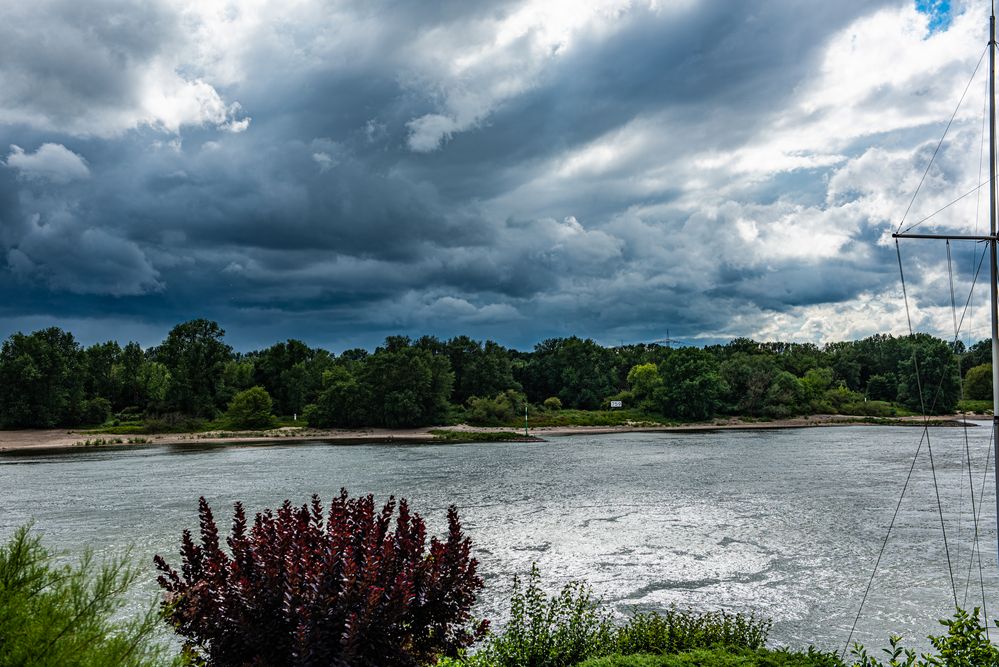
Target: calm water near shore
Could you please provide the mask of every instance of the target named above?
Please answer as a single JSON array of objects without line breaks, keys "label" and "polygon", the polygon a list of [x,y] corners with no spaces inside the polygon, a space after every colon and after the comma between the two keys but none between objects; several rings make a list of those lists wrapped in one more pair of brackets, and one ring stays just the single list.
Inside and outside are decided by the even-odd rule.
[{"label": "calm water near shore", "polygon": [[[305,444],[241,447],[153,447],[0,455],[0,539],[31,519],[49,547],[74,555],[90,544],[100,554],[114,554],[131,544],[136,561],[149,564],[145,590],[155,591],[151,555],[161,552],[174,565],[181,529],[196,528],[198,495],[207,496],[221,525],[228,525],[232,501],[242,500],[252,512],[289,498],[302,503],[314,492],[327,498],[345,485],[352,494],[403,495],[427,517],[431,533],[442,530],[446,505],[455,503],[474,542],[486,583],[479,615],[501,618],[513,574],[526,572],[535,560],[552,587],[570,579],[585,579],[617,611],[660,609],[673,603],[696,608],[759,612],[774,618],[773,642],[840,649],[851,625],[922,432],[918,427],[855,427],[702,433],[640,433],[563,437],[536,444],[398,445],[344,446]],[[913,638],[940,631],[934,619],[949,615],[953,601],[927,451],[924,445],[856,637],[878,647],[892,630]],[[963,601],[971,554],[972,525],[962,428],[933,428],[930,432],[955,578]],[[981,500],[983,564],[990,617],[999,586],[996,563],[995,486],[991,473],[979,499],[990,427],[968,429],[976,500]],[[967,606],[981,605],[977,562],[973,563]]]}]

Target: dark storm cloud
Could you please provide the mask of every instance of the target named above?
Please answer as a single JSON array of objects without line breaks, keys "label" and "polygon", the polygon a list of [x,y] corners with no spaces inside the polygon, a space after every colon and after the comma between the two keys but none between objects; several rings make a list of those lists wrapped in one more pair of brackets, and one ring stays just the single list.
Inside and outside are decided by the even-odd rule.
[{"label": "dark storm cloud", "polygon": [[[117,336],[122,322],[167,324],[198,315],[219,318],[239,345],[253,346],[294,335],[324,345],[373,344],[386,333],[478,334],[525,346],[547,335],[583,334],[609,342],[676,335],[713,335],[763,330],[767,315],[847,301],[892,285],[891,256],[874,249],[883,223],[849,208],[868,194],[845,185],[826,201],[830,172],[868,148],[860,141],[850,155],[806,168],[774,168],[748,179],[694,164],[765,137],[820,66],[828,37],[889,2],[820,3],[802,12],[799,2],[762,0],[739,7],[705,1],[656,9],[632,6],[599,12],[577,24],[521,2],[365,3],[352,6],[303,5],[292,10],[265,3],[255,23],[241,7],[206,8],[103,0],[99,3],[43,2],[10,10],[0,30],[0,148],[0,201],[1,325],[106,317],[106,336]],[[811,230],[833,229],[842,257],[814,252],[800,241]],[[499,37],[524,15],[527,26],[506,44]],[[545,36],[562,19],[568,36]],[[943,163],[940,182],[960,180]]]}]

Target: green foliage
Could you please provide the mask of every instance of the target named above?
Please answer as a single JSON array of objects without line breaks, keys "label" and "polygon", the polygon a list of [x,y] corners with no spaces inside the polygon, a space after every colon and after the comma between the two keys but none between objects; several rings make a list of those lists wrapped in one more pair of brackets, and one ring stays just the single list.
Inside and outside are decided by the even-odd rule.
[{"label": "green foliage", "polygon": [[50,428],[56,426],[72,426],[80,423],[79,406],[84,397],[83,366],[82,353],[72,334],[54,327],[28,334],[15,333],[6,340],[0,350],[0,425],[6,428]]},{"label": "green foliage", "polygon": [[474,664],[491,665],[498,667],[568,667],[588,658],[606,653],[613,643],[613,627],[608,614],[601,611],[589,588],[578,582],[570,582],[557,595],[547,596],[541,588],[539,570],[533,565],[525,588],[519,578],[515,578],[511,604],[511,616],[502,633],[488,636],[483,647],[476,655]]},{"label": "green foliage", "polygon": [[80,667],[104,667],[108,665],[135,667],[169,664],[164,648],[155,643],[158,621],[155,604],[151,604],[133,621],[118,620],[126,604],[125,592],[136,582],[137,572],[125,565],[124,559],[98,565],[87,551],[76,566],[58,565],[56,559],[41,545],[40,539],[23,526],[0,550],[0,667],[22,667],[68,665]]},{"label": "green foliage", "polygon": [[557,411],[562,410],[563,406],[562,401],[557,397],[553,396],[544,400],[543,405],[544,409],[550,411]]},{"label": "green foliage", "polygon": [[721,405],[721,399],[725,391],[725,384],[719,372],[718,362],[712,354],[697,348],[681,348],[676,350],[664,361],[659,373],[662,379],[662,385],[654,390],[651,403],[660,412],[665,415],[685,420],[703,420],[713,416]]},{"label": "green foliage", "polygon": [[761,354],[757,351],[751,354],[746,352],[737,352],[721,364],[720,371],[726,390],[724,397],[728,411],[734,414],[749,416],[763,416],[765,408],[767,393],[778,371],[777,365],[771,357]]},{"label": "green foliage", "polygon": [[507,350],[493,341],[479,342],[465,336],[458,336],[448,341],[443,347],[454,374],[454,388],[451,400],[458,404],[465,404],[472,396],[491,396],[509,390],[520,390],[520,386],[514,378],[512,360]]},{"label": "green foliage", "polygon": [[980,610],[976,608],[970,615],[966,610],[957,609],[953,617],[939,622],[948,629],[945,634],[928,637],[935,653],[917,655],[916,651],[903,647],[901,636],[893,635],[889,640],[889,647],[881,650],[889,660],[882,662],[869,654],[862,645],[856,644],[851,652],[855,659],[854,667],[999,667],[999,649],[989,641],[979,617]]},{"label": "green foliage", "polygon": [[628,385],[635,398],[640,402],[645,402],[650,400],[657,389],[662,386],[662,379],[660,376],[658,367],[653,363],[647,363],[634,366],[628,373],[627,378]]},{"label": "green foliage", "polygon": [[363,393],[367,424],[396,428],[432,424],[443,420],[448,412],[448,399],[451,394],[454,380],[447,357],[413,345],[407,337],[389,337],[382,346],[361,363],[356,376]]},{"label": "green foliage", "polygon": [[[633,409],[577,410],[570,410],[566,409],[556,412],[530,412],[529,423],[532,428],[560,426],[606,426],[639,425],[656,426],[678,423],[659,414]],[[523,414],[517,419],[511,422],[510,426],[523,425]]]},{"label": "green foliage", "polygon": [[679,610],[674,608],[662,613],[635,614],[617,633],[616,651],[623,654],[652,653],[676,653],[698,648],[717,646],[735,647],[755,650],[764,646],[772,624],[769,620],[757,619],[755,615],[731,614],[724,611],[700,613]]},{"label": "green foliage", "polygon": [[523,395],[513,390],[508,390],[490,398],[471,397],[468,401],[465,419],[469,424],[481,426],[494,426],[507,425],[518,420],[522,422],[524,413],[525,399]]},{"label": "green foliage", "polygon": [[226,419],[230,426],[236,428],[267,428],[273,426],[275,419],[272,414],[272,399],[263,387],[256,386],[236,394],[230,403],[226,415]]},{"label": "green foliage", "polygon": [[786,371],[779,371],[774,377],[768,390],[765,399],[764,413],[771,417],[782,418],[801,413],[804,409],[806,391],[801,381],[792,374]]},{"label": "green foliage", "polygon": [[304,411],[304,416],[309,426],[315,428],[346,427],[362,426],[367,418],[365,410],[365,400],[358,382],[346,367],[336,366],[324,373],[323,381],[324,387],[318,396],[315,403],[306,407]]},{"label": "green foliage", "polygon": [[897,374],[899,381],[898,402],[914,411],[921,412],[924,407],[927,413],[936,414],[953,412],[960,398],[961,387],[958,362],[949,345],[945,342],[925,334],[916,334],[899,340],[904,353],[898,363]]},{"label": "green foliage", "polygon": [[[138,344],[99,343],[82,350],[71,335],[58,329],[11,335],[0,351],[0,428],[74,426],[100,418],[106,399],[114,412],[129,406],[160,421],[148,429],[133,417],[108,424],[122,433],[174,430],[181,419],[216,419],[238,392],[261,385],[272,398],[272,412],[281,416],[302,415],[313,427],[410,426],[459,423],[467,417],[474,423],[520,425],[520,391],[532,402],[548,401],[543,414],[531,416],[533,425],[602,425],[706,420],[719,412],[748,417],[773,418],[808,413],[838,413],[888,417],[920,409],[919,384],[933,412],[951,412],[960,396],[956,366],[971,370],[969,359],[987,363],[988,342],[974,345],[967,351],[925,334],[901,338],[884,335],[824,346],[738,339],[726,345],[679,349],[643,343],[607,348],[577,337],[545,340],[526,353],[460,335],[445,342],[427,335],[418,340],[391,336],[372,354],[362,349],[344,350],[339,357],[292,339],[259,351],[234,356],[216,322],[195,320],[175,326],[161,346],[144,351]],[[968,396],[987,395],[989,378],[977,369],[969,375]],[[625,411],[589,413],[609,406],[610,400],[622,400]],[[912,366],[913,354],[921,366],[918,380]]]},{"label": "green foliage", "polygon": [[90,425],[100,425],[107,421],[111,415],[111,404],[108,399],[101,397],[96,397],[82,402],[80,405],[80,415],[79,419],[80,423]]},{"label": "green foliage", "polygon": [[993,408],[993,404],[991,400],[961,400],[958,405],[958,410],[962,412],[973,413],[978,413],[982,414],[991,413]]},{"label": "green foliage", "polygon": [[223,342],[224,332],[217,323],[203,319],[198,319],[176,325],[156,352],[157,360],[164,364],[171,376],[166,393],[167,409],[198,417],[214,417],[216,410],[224,405],[222,393],[224,366],[233,354],[231,348]]},{"label": "green foliage", "polygon": [[604,399],[619,390],[614,353],[589,339],[584,340],[577,337],[560,339],[550,339],[536,345],[526,364],[514,370],[529,400],[533,403],[539,402],[550,396],[557,396],[566,408],[591,410],[599,408]]},{"label": "green foliage", "polygon": [[754,650],[718,648],[714,649],[700,649],[684,653],[667,655],[615,655],[597,658],[581,663],[579,667],[839,667],[843,665],[836,656],[811,650],[804,652],[794,652],[786,650]]},{"label": "green foliage", "polygon": [[968,370],[963,382],[964,394],[964,399],[975,400],[983,400],[988,401],[992,400],[992,363],[985,363],[973,367]]},{"label": "green foliage", "polygon": [[324,350],[311,348],[301,341],[290,339],[247,357],[253,366],[253,383],[263,386],[273,398],[275,412],[283,415],[302,414],[307,404],[316,402],[319,394],[325,386],[323,375],[334,368],[335,362],[332,354]]},{"label": "green foliage", "polygon": [[873,375],[868,380],[866,393],[869,400],[892,401],[896,399],[898,388],[898,382],[894,373],[882,373]]}]

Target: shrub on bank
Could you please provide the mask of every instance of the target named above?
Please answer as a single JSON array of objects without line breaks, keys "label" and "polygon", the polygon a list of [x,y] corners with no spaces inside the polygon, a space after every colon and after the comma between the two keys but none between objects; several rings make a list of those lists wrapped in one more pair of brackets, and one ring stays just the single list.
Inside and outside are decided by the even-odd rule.
[{"label": "shrub on bank", "polygon": [[[525,586],[515,577],[511,602],[510,619],[501,632],[489,635],[475,654],[437,663],[440,667],[570,667],[601,656],[643,654],[674,654],[697,649],[725,647],[738,651],[757,651],[765,644],[772,623],[749,615],[715,612],[701,613],[672,609],[662,614],[655,613],[637,614],[622,625],[615,625],[587,585],[580,582],[570,582],[557,594],[549,596],[544,593],[538,568],[533,565]],[[822,662],[802,664],[827,665]]]},{"label": "shrub on bank", "polygon": [[673,608],[661,614],[653,612],[637,614],[618,630],[616,638],[616,652],[624,654],[655,653],[678,653],[697,648],[717,646],[735,647],[751,650],[759,649],[764,646],[772,624],[770,620],[758,619],[755,615],[731,614],[724,611],[699,613]]},{"label": "shrub on bank", "polygon": [[233,428],[247,428],[252,429],[267,428],[274,425],[275,419],[272,413],[272,399],[263,387],[256,386],[236,394],[230,403],[226,415],[226,420]]},{"label": "shrub on bank", "polygon": [[559,594],[549,597],[544,593],[538,568],[533,565],[525,588],[519,578],[515,578],[511,600],[511,616],[502,633],[489,636],[484,646],[476,655],[476,665],[503,667],[519,667],[525,665],[537,667],[568,667],[593,656],[603,655],[614,642],[614,629],[608,614],[600,610],[598,601],[593,598],[590,588],[579,582],[571,582],[565,585]]},{"label": "shrub on bank", "polygon": [[948,630],[944,635],[932,635],[928,638],[936,653],[918,655],[915,650],[903,647],[901,636],[895,635],[889,639],[889,647],[880,651],[890,659],[886,664],[869,655],[863,645],[855,644],[852,653],[855,659],[852,667],[999,667],[999,649],[989,641],[985,627],[980,620],[980,610],[976,607],[971,614],[959,607],[952,618],[939,621]]},{"label": "shrub on bank", "polygon": [[81,667],[141,667],[170,664],[165,649],[156,643],[158,616],[153,605],[132,621],[120,621],[120,613],[126,605],[125,593],[137,580],[137,572],[127,565],[124,558],[100,564],[95,563],[91,552],[85,552],[77,566],[58,565],[54,557],[41,545],[39,537],[30,534],[27,527],[21,527],[0,550],[0,666],[35,667],[66,665]]},{"label": "shrub on bank", "polygon": [[344,489],[325,513],[318,497],[297,509],[287,501],[275,512],[264,510],[249,528],[242,504],[236,503],[231,536],[227,540],[231,555],[222,550],[212,511],[203,497],[200,501],[200,544],[196,544],[187,530],[182,536],[182,572],[174,570],[158,555],[155,560],[166,597],[163,608],[189,655],[212,666],[273,665],[347,665],[391,667],[431,663],[442,655],[454,655],[485,630],[485,623],[471,629],[469,610],[482,583],[454,505],[448,509],[448,535],[443,541],[433,538],[427,545],[425,523],[420,515],[410,512],[407,501],[390,499],[379,513],[372,497],[350,498]]},{"label": "shrub on bank", "polygon": [[835,655],[821,653],[814,651],[802,652],[737,649],[719,649],[702,649],[676,654],[656,655],[652,654],[616,655],[593,659],[580,664],[580,667],[840,667],[842,664]]}]

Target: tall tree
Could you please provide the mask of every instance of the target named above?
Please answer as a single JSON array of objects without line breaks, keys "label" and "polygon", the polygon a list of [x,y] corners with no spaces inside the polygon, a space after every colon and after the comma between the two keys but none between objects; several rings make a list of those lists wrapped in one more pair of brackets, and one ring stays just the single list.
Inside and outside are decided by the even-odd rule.
[{"label": "tall tree", "polygon": [[215,322],[204,319],[196,319],[175,326],[157,351],[158,360],[166,366],[171,378],[167,393],[167,404],[169,408],[193,416],[212,417],[224,404],[221,399],[225,363],[232,357],[232,348],[223,342],[224,330]]},{"label": "tall tree", "polygon": [[53,327],[29,334],[15,333],[6,340],[0,350],[0,425],[8,428],[21,427],[44,428],[79,424],[81,404],[84,398],[83,370],[84,366],[81,349],[71,333]]}]

